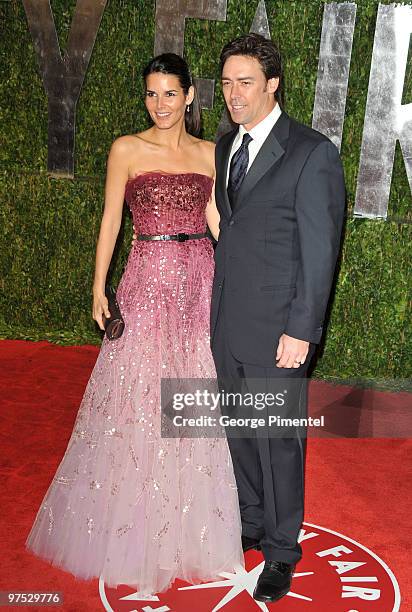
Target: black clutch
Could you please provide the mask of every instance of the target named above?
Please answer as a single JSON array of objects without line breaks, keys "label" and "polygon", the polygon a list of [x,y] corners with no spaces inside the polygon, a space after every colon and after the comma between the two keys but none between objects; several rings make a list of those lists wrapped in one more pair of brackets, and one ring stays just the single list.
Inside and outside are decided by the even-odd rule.
[{"label": "black clutch", "polygon": [[110,313],[110,317],[107,319],[103,313],[103,323],[106,335],[109,340],[115,340],[121,337],[124,330],[125,324],[121,314],[120,308],[116,298],[116,290],[111,286],[106,286],[105,293],[108,302],[108,306]]}]

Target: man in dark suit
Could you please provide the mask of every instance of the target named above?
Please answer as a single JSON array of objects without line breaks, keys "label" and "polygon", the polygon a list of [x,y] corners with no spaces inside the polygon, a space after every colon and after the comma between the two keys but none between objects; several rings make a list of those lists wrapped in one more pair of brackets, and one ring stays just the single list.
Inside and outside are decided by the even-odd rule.
[{"label": "man in dark suit", "polygon": [[[221,389],[255,388],[248,381],[262,380],[270,392],[278,379],[303,381],[316,344],[320,341],[338,253],[344,214],[345,190],[342,166],[336,147],[327,137],[289,117],[279,106],[282,72],[280,54],[272,42],[257,34],[249,34],[228,43],[221,53],[222,88],[231,119],[240,126],[223,136],[216,145],[216,201],[220,216],[220,232],[215,254],[216,263],[211,312],[211,345]],[[289,591],[295,563],[301,558],[301,548],[297,540],[303,517],[303,481],[305,440],[299,432],[289,437],[259,436],[251,430],[246,437],[228,437],[238,489],[243,531],[242,537],[243,549],[261,548],[265,558],[265,567],[257,582],[254,599],[269,602],[277,600]],[[305,415],[306,402],[300,397],[298,412]]]}]

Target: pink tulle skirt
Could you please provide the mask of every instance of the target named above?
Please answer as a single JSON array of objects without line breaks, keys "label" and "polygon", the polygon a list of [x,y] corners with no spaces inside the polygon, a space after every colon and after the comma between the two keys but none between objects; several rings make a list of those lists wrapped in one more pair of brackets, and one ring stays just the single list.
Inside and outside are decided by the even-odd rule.
[{"label": "pink tulle skirt", "polygon": [[126,268],[118,288],[118,298],[125,321],[125,329],[121,338],[115,341],[104,340],[86,388],[65,454],[46,493],[26,542],[28,550],[84,580],[101,576],[109,587],[125,584],[135,587],[141,594],[152,594],[166,590],[176,577],[194,583],[220,579],[220,572],[230,572],[243,565],[240,520],[237,493],[227,441],[223,438],[162,438],[160,424],[160,382],[162,377],[214,378],[215,372],[209,345],[209,321],[210,295],[213,270],[213,252],[209,240],[204,239],[178,243],[137,243],[130,253]]}]

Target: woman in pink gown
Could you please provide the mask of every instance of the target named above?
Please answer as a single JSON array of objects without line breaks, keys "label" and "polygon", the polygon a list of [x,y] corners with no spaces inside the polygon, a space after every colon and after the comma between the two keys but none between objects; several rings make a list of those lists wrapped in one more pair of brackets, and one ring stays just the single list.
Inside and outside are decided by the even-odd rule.
[{"label": "woman in pink gown", "polygon": [[[160,378],[215,378],[215,370],[209,346],[209,314],[214,252],[208,237],[177,241],[135,240],[116,293],[125,323],[123,335],[113,342],[104,337],[99,354],[82,399],[68,447],[40,507],[25,545],[31,552],[83,579],[101,576],[109,587],[127,583],[144,595],[165,591],[176,577],[194,583],[221,579],[220,572],[230,572],[243,565],[240,520],[236,486],[226,438],[162,438],[160,424]],[[129,204],[137,234],[145,236],[205,233],[206,219],[213,234],[218,235],[218,214],[213,200],[214,144],[196,138],[191,132],[198,130],[198,102],[185,61],[175,54],[165,54],[152,60],[145,70],[146,106],[155,125],[141,134],[119,137],[113,144],[108,158],[104,213],[96,252],[93,316],[103,330],[102,314],[109,315],[104,291],[106,276],[121,222],[123,199]]]}]

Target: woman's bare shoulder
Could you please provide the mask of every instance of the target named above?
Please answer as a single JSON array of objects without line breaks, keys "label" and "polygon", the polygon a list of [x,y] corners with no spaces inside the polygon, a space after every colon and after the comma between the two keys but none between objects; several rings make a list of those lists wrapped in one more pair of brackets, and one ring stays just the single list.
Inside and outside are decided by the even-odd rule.
[{"label": "woman's bare shoulder", "polygon": [[208,140],[200,139],[196,139],[196,144],[201,147],[206,149],[207,150],[213,150],[214,152],[215,147],[215,143]]},{"label": "woman's bare shoulder", "polygon": [[201,141],[204,147],[212,152],[214,152],[216,146],[214,142],[206,140],[203,140]]},{"label": "woman's bare shoulder", "polygon": [[112,143],[110,150],[110,155],[114,155],[119,156],[130,154],[133,146],[132,137],[129,135],[122,135],[115,139]]},{"label": "woman's bare shoulder", "polygon": [[155,145],[150,140],[150,138],[148,134],[149,130],[147,130],[142,132],[134,134],[128,134],[120,136],[114,140],[111,147],[120,153],[130,153],[131,150],[135,151],[137,149],[144,148]]},{"label": "woman's bare shoulder", "polygon": [[212,163],[214,163],[215,147],[215,143],[212,142],[207,140],[199,140],[198,144],[202,152],[202,155],[212,160]]}]

